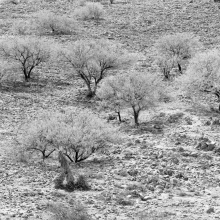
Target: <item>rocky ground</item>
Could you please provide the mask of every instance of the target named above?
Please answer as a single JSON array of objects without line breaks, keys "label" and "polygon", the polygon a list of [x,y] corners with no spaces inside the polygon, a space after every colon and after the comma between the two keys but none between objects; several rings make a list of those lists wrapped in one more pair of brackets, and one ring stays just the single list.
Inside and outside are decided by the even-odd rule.
[{"label": "rocky ground", "polygon": [[[91,186],[91,190],[84,192],[80,191],[68,192],[54,189],[53,180],[59,173],[59,166],[55,159],[51,158],[44,165],[38,160],[25,161],[25,158],[19,157],[17,144],[15,138],[20,125],[33,118],[40,112],[44,110],[59,110],[65,108],[84,107],[97,108],[95,101],[89,101],[83,98],[83,85],[77,81],[69,81],[59,74],[60,70],[56,65],[46,77],[39,82],[22,83],[2,86],[0,92],[0,219],[48,219],[52,215],[47,209],[47,203],[53,201],[70,205],[76,200],[83,204],[94,219],[108,220],[139,219],[146,220],[161,219],[186,219],[195,220],[220,219],[220,213],[220,150],[219,140],[220,122],[218,114],[205,108],[196,107],[182,101],[164,104],[148,112],[144,112],[141,116],[142,123],[138,129],[127,123],[120,125],[123,130],[127,132],[128,138],[125,144],[111,147],[103,154],[95,155],[86,161],[72,168],[75,175],[85,174]],[[105,4],[106,16],[104,20],[99,23],[86,21],[79,23],[78,33],[73,36],[60,37],[54,38],[60,42],[68,41],[82,38],[98,38],[102,37],[123,43],[127,49],[145,56],[139,62],[137,69],[144,71],[151,68],[151,62],[154,56],[153,44],[158,37],[165,34],[186,31],[191,31],[197,34],[207,48],[218,47],[219,41],[219,27],[220,5],[211,1],[195,0],[145,0],[117,1],[112,5]],[[25,19],[31,16],[37,10],[44,8],[70,13],[72,2],[62,1],[36,1],[36,5],[23,2],[19,4],[9,4],[3,3],[0,8],[0,35],[10,35],[10,26],[15,19]]]}]

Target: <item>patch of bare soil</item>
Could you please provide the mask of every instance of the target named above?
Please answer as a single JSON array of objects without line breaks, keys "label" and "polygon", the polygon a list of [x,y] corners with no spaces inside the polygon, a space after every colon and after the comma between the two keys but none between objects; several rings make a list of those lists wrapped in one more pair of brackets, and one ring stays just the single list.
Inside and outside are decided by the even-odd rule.
[{"label": "patch of bare soil", "polygon": [[[60,202],[71,206],[74,200],[81,201],[88,209],[89,214],[95,219],[107,220],[140,219],[146,220],[161,219],[185,219],[196,220],[219,219],[220,209],[220,179],[219,134],[220,126],[218,114],[189,106],[182,102],[176,103],[169,103],[150,112],[144,112],[141,116],[141,124],[138,129],[125,122],[120,126],[128,133],[128,139],[126,143],[109,149],[104,154],[96,155],[72,168],[75,175],[86,174],[92,190],[84,192],[79,191],[69,192],[54,189],[53,180],[59,173],[59,165],[53,157],[43,164],[38,159],[23,163],[17,160],[16,154],[18,146],[15,139],[19,126],[35,117],[44,110],[51,111],[77,107],[97,109],[97,102],[84,99],[84,85],[78,80],[69,80],[61,74],[66,68],[58,65],[53,65],[49,73],[43,68],[38,70],[43,77],[41,81],[6,85],[2,85],[0,89],[0,219],[48,219],[52,215],[47,210],[47,202]],[[162,35],[186,31],[193,32],[199,36],[207,48],[218,47],[220,31],[219,27],[220,5],[211,1],[185,0],[132,0],[128,1],[116,0],[114,5],[104,4],[106,12],[105,19],[99,22],[88,21],[78,22],[79,32],[71,36],[47,36],[61,43],[78,39],[95,38],[104,38],[123,43],[124,47],[132,52],[136,52],[145,56],[139,63],[137,67],[141,72],[150,67],[155,53],[153,46],[154,42]],[[0,8],[0,35],[10,35],[10,27],[15,19],[29,19],[37,10],[47,9],[71,15],[71,11],[75,6],[74,1],[37,1],[32,3],[24,2],[17,4],[11,4],[3,3]]]}]

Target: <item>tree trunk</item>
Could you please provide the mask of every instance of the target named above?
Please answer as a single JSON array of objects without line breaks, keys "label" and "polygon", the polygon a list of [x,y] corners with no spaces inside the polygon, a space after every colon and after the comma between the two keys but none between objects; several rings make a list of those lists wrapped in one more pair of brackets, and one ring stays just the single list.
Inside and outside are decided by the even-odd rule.
[{"label": "tree trunk", "polygon": [[42,155],[43,162],[46,158],[47,158],[45,152],[46,150],[45,149],[41,151]]},{"label": "tree trunk", "polygon": [[[220,103],[220,93],[219,91],[215,91],[215,93],[214,93],[217,97],[218,100],[216,100]],[[220,112],[220,104],[219,105],[218,109]]]},{"label": "tree trunk", "polygon": [[[74,190],[75,186],[74,178],[71,170],[69,166],[69,163],[61,151],[59,151],[58,158],[59,161],[61,166],[62,170],[61,174],[56,178],[54,182],[55,182],[55,187],[58,188],[63,188],[70,191]],[[67,183],[64,186],[64,182],[65,178]]]},{"label": "tree trunk", "polygon": [[87,96],[89,98],[91,98],[95,96],[95,93],[92,89],[90,84],[87,84],[88,89]]},{"label": "tree trunk", "polygon": [[120,111],[117,112],[119,120],[121,122],[122,122],[121,117]]},{"label": "tree trunk", "polygon": [[134,120],[136,126],[140,125],[139,124],[138,118],[139,116],[139,110],[136,110],[135,107],[131,107],[133,108]]},{"label": "tree trunk", "polygon": [[30,77],[27,73],[25,69],[23,72],[24,73],[25,81],[28,82],[30,78]]},{"label": "tree trunk", "polygon": [[164,67],[163,72],[165,80],[169,80],[170,78],[170,73],[171,72],[167,71]]},{"label": "tree trunk", "polygon": [[182,69],[180,64],[178,62],[178,69],[180,73],[181,75],[182,73]]},{"label": "tree trunk", "polygon": [[75,163],[77,163],[79,159],[79,152],[77,150],[75,153]]}]

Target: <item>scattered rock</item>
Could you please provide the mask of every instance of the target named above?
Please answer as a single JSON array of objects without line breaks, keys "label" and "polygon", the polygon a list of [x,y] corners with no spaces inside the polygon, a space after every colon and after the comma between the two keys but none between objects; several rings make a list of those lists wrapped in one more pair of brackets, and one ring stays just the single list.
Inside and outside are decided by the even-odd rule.
[{"label": "scattered rock", "polygon": [[196,152],[193,152],[189,155],[192,157],[196,158],[200,155]]},{"label": "scattered rock", "polygon": [[206,213],[211,214],[209,213],[214,213],[215,212],[213,207],[209,207],[206,211]]},{"label": "scattered rock", "polygon": [[214,151],[215,153],[220,154],[220,147],[216,147]]},{"label": "scattered rock", "polygon": [[219,126],[220,124],[220,119],[215,119],[212,123],[213,126]]},{"label": "scattered rock", "polygon": [[191,119],[188,115],[188,117],[185,117],[184,119],[188,125],[192,125],[193,124],[192,121],[193,123],[192,117]]},{"label": "scattered rock", "polygon": [[136,169],[131,169],[133,170],[129,170],[127,173],[131,176],[136,176],[138,174],[138,170]]},{"label": "scattered rock", "polygon": [[109,115],[107,119],[107,121],[117,120],[117,116],[113,115]]},{"label": "scattered rock", "polygon": [[208,138],[203,137],[198,141],[200,141],[196,148],[200,150],[207,151],[213,151],[216,147],[216,143],[209,140]]},{"label": "scattered rock", "polygon": [[135,142],[135,144],[140,144],[142,142],[138,139],[136,139]]},{"label": "scattered rock", "polygon": [[117,171],[117,174],[123,177],[124,177],[128,176],[128,172],[124,169]]},{"label": "scattered rock", "polygon": [[209,120],[205,122],[204,124],[205,126],[209,126],[213,123]]},{"label": "scattered rock", "polygon": [[120,197],[118,198],[117,199],[117,203],[120,205],[126,206],[130,206],[134,205],[134,201],[121,197]]},{"label": "scattered rock", "polygon": [[144,196],[146,197],[141,197],[142,202],[143,201],[147,201],[153,199],[153,197],[151,196]]},{"label": "scattered rock", "polygon": [[179,113],[175,113],[175,114],[169,116],[167,120],[169,123],[175,123],[179,121],[179,119],[181,119],[183,117],[184,113],[180,112]]}]

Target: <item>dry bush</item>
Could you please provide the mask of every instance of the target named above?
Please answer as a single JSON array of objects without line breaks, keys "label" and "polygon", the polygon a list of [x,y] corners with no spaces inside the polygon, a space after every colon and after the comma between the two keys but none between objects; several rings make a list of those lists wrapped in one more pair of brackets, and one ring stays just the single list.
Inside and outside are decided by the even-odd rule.
[{"label": "dry bush", "polygon": [[19,79],[18,75],[17,77],[16,68],[18,68],[14,65],[4,60],[0,60],[0,84],[9,83],[13,83],[18,81]]},{"label": "dry bush", "polygon": [[118,116],[118,120],[121,122],[122,121],[121,114],[122,109],[123,111],[124,105],[123,100],[117,94],[117,92],[114,87],[111,86],[111,82],[110,84],[108,79],[105,81],[104,81],[100,88],[99,88],[97,92],[97,96],[101,101],[101,107],[105,109],[109,109],[115,112]]},{"label": "dry bush", "polygon": [[162,81],[156,75],[140,73],[134,72],[130,72],[132,73],[127,73],[107,78],[101,86],[100,90],[100,96],[102,96],[101,94],[104,94],[104,98],[107,99],[115,105],[115,100],[116,102],[120,101],[120,105],[131,107],[132,109],[135,124],[138,125],[139,123],[139,115],[142,110],[150,108],[154,106],[159,101],[160,97],[166,93],[166,89],[165,89]]},{"label": "dry bush", "polygon": [[32,21],[22,20],[18,20],[20,21],[15,21],[12,26],[11,28],[11,32],[14,34],[19,35],[30,35],[36,33],[36,27],[34,25]]},{"label": "dry bush", "polygon": [[175,76],[175,72],[173,71],[175,67],[176,63],[176,59],[174,58],[169,58],[165,56],[158,56],[156,62],[157,67],[158,65],[159,70],[163,75],[165,80],[170,80],[174,78]]},{"label": "dry bush", "polygon": [[[217,97],[217,101],[219,104],[220,100],[220,51],[216,49],[215,49],[196,54],[190,61],[186,73],[182,77],[177,80],[177,84],[180,85],[181,90],[188,96],[195,98],[198,103],[203,98],[205,94],[212,94],[216,96]],[[219,105],[219,109],[220,111],[220,107]]]},{"label": "dry bush", "polygon": [[84,190],[89,190],[91,188],[88,183],[86,178],[84,177],[86,176],[80,175],[79,176],[75,184],[75,189],[83,190],[86,191]]},{"label": "dry bush", "polygon": [[26,81],[30,79],[34,69],[41,64],[46,62],[49,61],[51,53],[51,48],[50,46],[51,42],[40,39],[33,37],[27,37],[23,38],[16,37],[14,38],[5,39],[5,38],[0,39],[0,54],[4,59],[10,63],[11,62],[18,66],[18,67],[23,74]]},{"label": "dry bush", "polygon": [[38,30],[38,33],[42,35],[48,34],[59,35],[68,35],[73,34],[76,29],[76,26],[75,21],[73,18],[69,18],[65,15],[61,16],[56,14],[52,12],[47,10],[45,10],[38,12],[36,15],[36,30]]},{"label": "dry bush", "polygon": [[67,49],[62,51],[60,54],[61,59],[68,63],[69,63],[70,67],[75,71],[71,73],[73,77],[76,75],[80,77],[85,83],[88,89],[87,97],[93,97],[96,93],[97,87],[100,82],[110,73],[110,70],[118,69],[122,67],[124,68],[131,65],[135,61],[135,57],[125,53],[119,45],[113,44],[108,41],[104,40],[90,41],[85,41],[82,40],[74,42],[71,46],[70,44]]},{"label": "dry bush", "polygon": [[21,147],[17,148],[14,148],[12,154],[12,160],[17,162],[19,163],[23,163],[27,164],[31,162],[32,157],[31,152],[28,152],[25,148]]},{"label": "dry bush", "polygon": [[66,208],[63,204],[59,203],[49,203],[48,206],[48,210],[53,213],[53,217],[50,219],[57,220],[92,220],[92,219],[87,212],[87,210],[79,203],[75,201],[74,204],[71,205],[71,207]]},{"label": "dry bush", "polygon": [[106,123],[95,115],[85,110],[78,112],[68,112],[64,114],[60,113],[46,114],[29,123],[22,128],[18,139],[20,140],[21,145],[26,146],[27,149],[41,152],[44,159],[50,155],[55,149],[61,150],[65,156],[69,158],[69,160],[76,163],[86,159],[95,152],[108,146],[108,143],[117,143],[121,141],[121,137],[119,135],[119,131],[115,128]]},{"label": "dry bush", "polygon": [[[163,73],[167,73],[168,72],[163,69],[167,69],[167,64],[173,64],[170,66],[172,69],[172,66],[177,68],[180,74],[181,73],[182,75],[183,70],[184,62],[192,57],[202,46],[200,42],[198,37],[191,33],[176,33],[178,34],[167,35],[161,38],[157,41],[155,45],[157,51],[159,63],[158,64]],[[166,60],[166,62],[161,62],[162,59],[162,61]],[[167,77],[167,75],[164,76]]]},{"label": "dry bush", "polygon": [[58,147],[54,141],[58,131],[59,133],[58,123],[53,116],[51,118],[49,114],[41,114],[37,119],[33,120],[30,122],[28,122],[21,127],[19,129],[17,137],[17,141],[21,146],[21,150],[24,151],[24,150],[28,152],[32,151],[33,152],[40,152],[41,155],[43,160],[49,157]]},{"label": "dry bush", "polygon": [[85,5],[75,10],[75,15],[81,19],[84,20],[97,20],[95,21],[102,19],[104,15],[104,9],[101,3],[97,2],[86,2]]}]

